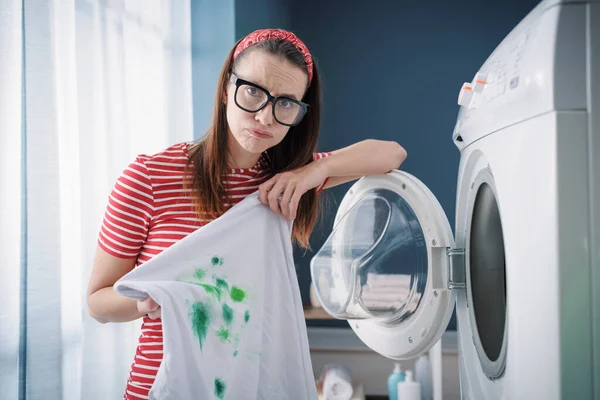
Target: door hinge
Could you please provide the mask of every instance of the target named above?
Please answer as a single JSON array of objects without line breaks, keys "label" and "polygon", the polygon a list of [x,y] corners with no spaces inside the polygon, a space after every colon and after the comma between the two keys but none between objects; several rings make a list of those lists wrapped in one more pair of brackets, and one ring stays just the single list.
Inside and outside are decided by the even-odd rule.
[{"label": "door hinge", "polygon": [[448,287],[450,290],[455,289],[465,289],[466,287],[465,255],[465,250],[463,249],[448,248],[447,253],[449,262],[448,281]]}]

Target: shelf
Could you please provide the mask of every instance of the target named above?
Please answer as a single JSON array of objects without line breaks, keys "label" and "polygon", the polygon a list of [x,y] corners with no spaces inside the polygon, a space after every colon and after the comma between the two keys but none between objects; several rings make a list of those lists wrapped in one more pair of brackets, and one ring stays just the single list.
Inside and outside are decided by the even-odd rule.
[{"label": "shelf", "polygon": [[305,305],[304,308],[304,316],[306,320],[333,320],[334,318],[327,313],[324,309],[320,308],[316,308],[309,305]]}]

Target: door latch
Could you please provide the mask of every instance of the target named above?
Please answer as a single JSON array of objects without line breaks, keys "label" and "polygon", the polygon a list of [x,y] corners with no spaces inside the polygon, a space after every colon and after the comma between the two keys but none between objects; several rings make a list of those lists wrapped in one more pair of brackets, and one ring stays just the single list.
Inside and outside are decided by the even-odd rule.
[{"label": "door latch", "polygon": [[448,281],[448,287],[450,290],[455,289],[466,289],[466,274],[465,253],[465,249],[460,249],[448,248],[447,253],[449,262]]}]

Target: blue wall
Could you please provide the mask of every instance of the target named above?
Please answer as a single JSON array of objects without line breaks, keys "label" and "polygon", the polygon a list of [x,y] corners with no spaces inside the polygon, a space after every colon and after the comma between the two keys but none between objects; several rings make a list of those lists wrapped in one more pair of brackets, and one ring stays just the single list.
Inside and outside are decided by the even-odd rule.
[{"label": "blue wall", "polygon": [[[291,6],[294,2],[290,0],[235,0],[236,19],[235,24],[236,29],[235,33],[236,41],[256,29],[269,28],[293,29],[291,23],[293,16],[291,10]],[[305,1],[301,3],[307,4]]]},{"label": "blue wall", "polygon": [[[333,150],[367,138],[396,140],[407,149],[409,156],[402,169],[416,176],[426,184],[437,197],[454,227],[456,184],[459,154],[451,139],[458,109],[456,102],[462,82],[470,81],[483,62],[506,35],[539,2],[534,0],[478,1],[435,1],[419,2],[374,0],[349,2],[342,0],[316,1],[267,0],[253,1],[236,0],[235,5],[235,40],[257,28],[276,27],[293,30],[307,44],[319,66],[324,84],[324,108],[319,150]],[[329,211],[312,238],[312,248],[317,252],[331,230],[335,210],[350,184],[331,189],[328,195]],[[308,290],[310,282],[309,262],[314,253],[295,252],[303,298],[308,302]],[[309,321],[311,325],[347,326],[345,321]],[[455,329],[454,318],[449,329]]]}]

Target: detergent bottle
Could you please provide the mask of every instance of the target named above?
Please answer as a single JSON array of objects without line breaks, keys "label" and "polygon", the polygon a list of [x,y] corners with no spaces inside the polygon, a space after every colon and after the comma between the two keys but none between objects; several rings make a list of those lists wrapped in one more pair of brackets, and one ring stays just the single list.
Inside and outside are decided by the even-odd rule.
[{"label": "detergent bottle", "polygon": [[397,400],[421,400],[421,388],[419,383],[414,381],[413,376],[413,372],[407,369],[406,373],[405,380],[398,383],[397,388]]},{"label": "detergent bottle", "polygon": [[388,396],[390,400],[399,400],[398,395],[398,383],[405,380],[405,375],[401,368],[401,366],[399,363],[395,363],[393,371],[388,378]]}]

